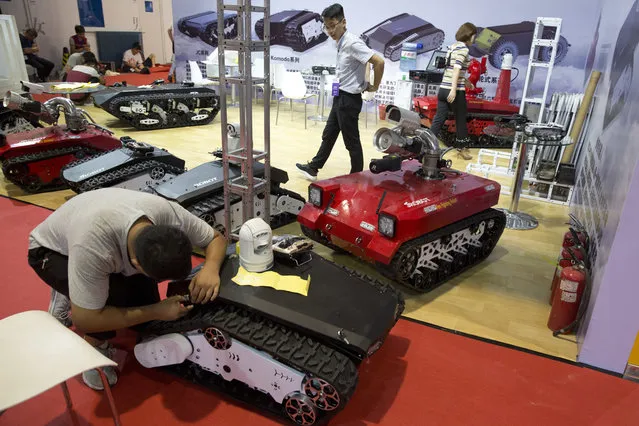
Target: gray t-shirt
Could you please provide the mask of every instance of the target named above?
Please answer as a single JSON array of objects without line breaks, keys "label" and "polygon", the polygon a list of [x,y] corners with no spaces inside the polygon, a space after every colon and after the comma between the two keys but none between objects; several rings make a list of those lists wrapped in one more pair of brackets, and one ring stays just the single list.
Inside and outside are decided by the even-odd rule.
[{"label": "gray t-shirt", "polygon": [[127,237],[131,227],[139,218],[146,217],[155,225],[170,225],[178,227],[185,232],[194,246],[204,248],[214,239],[214,229],[179,205],[156,195],[120,188],[103,188],[78,195],[66,202],[31,232],[29,239],[29,249],[40,247],[44,247],[69,257],[68,274],[70,298],[73,303],[85,309],[99,309],[105,307],[109,289],[109,274],[119,273],[128,276],[140,273],[130,262],[128,254]]},{"label": "gray t-shirt", "polygon": [[366,63],[371,59],[375,52],[368,47],[361,39],[354,34],[346,31],[337,43],[337,58],[336,77],[339,81],[339,88],[344,91],[353,94],[357,94],[361,93],[366,89],[367,85],[365,78],[367,68]]}]

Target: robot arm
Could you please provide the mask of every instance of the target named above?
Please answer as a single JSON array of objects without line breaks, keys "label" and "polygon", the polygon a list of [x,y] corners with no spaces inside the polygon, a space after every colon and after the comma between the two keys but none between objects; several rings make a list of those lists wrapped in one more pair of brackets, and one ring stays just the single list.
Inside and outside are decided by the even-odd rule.
[{"label": "robot arm", "polygon": [[57,125],[60,117],[60,110],[64,114],[66,123],[69,130],[73,132],[80,132],[86,130],[89,120],[95,125],[101,129],[106,130],[96,124],[86,111],[76,108],[75,104],[69,99],[60,97],[53,98],[43,103],[28,99],[15,92],[10,91],[5,94],[3,102],[4,107],[9,109],[25,111],[38,117],[38,119],[52,125]]},{"label": "robot arm", "polygon": [[421,161],[423,173],[426,178],[433,178],[439,175],[439,169],[447,165],[440,158],[443,154],[439,146],[439,141],[429,129],[421,125],[419,114],[390,104],[387,108],[387,120],[398,125],[393,128],[379,128],[375,134],[373,144],[377,150],[386,154],[382,160],[372,159],[369,168],[374,173],[380,173],[384,171],[396,171],[401,169],[401,164],[404,160],[417,159]]}]

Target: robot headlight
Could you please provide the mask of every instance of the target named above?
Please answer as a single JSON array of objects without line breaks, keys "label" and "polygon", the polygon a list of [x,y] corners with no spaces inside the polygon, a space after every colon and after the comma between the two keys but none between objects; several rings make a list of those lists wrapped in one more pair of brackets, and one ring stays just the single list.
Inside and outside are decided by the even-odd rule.
[{"label": "robot headlight", "polygon": [[378,229],[381,234],[387,237],[392,238],[394,237],[396,229],[396,218],[387,214],[380,213],[378,219]]},{"label": "robot headlight", "polygon": [[323,194],[322,188],[319,187],[314,185],[309,185],[309,190],[308,188],[309,196],[309,201],[314,205],[318,207],[321,207],[322,203],[322,192]]}]

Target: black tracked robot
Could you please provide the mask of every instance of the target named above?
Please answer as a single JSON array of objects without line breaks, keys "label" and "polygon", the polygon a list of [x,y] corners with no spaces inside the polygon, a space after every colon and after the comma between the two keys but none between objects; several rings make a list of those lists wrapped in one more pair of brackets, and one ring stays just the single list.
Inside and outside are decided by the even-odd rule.
[{"label": "black tracked robot", "polygon": [[[224,192],[223,165],[221,160],[215,160],[200,165],[164,183],[147,190],[179,204],[196,216],[204,220],[219,231],[224,234]],[[270,226],[274,229],[296,221],[297,214],[304,206],[305,200],[302,196],[292,191],[284,189],[280,186],[289,181],[287,172],[271,166],[270,216]],[[231,195],[231,224],[233,229],[239,228],[242,223],[242,202],[239,196]],[[261,215],[264,210],[264,199],[256,197],[254,210],[256,215]],[[263,178],[264,172],[264,167],[262,163],[256,162],[254,166],[254,176]],[[241,171],[239,166],[231,164],[229,168],[230,180],[238,177]]]},{"label": "black tracked robot", "polygon": [[76,193],[80,193],[104,187],[117,187],[141,191],[168,181],[185,172],[185,161],[172,155],[167,151],[142,142],[138,142],[128,137],[121,137],[122,148],[100,155],[70,163],[62,171],[61,176],[64,182]]},{"label": "black tracked robot", "polygon": [[375,26],[365,31],[361,36],[362,40],[372,49],[382,53],[387,58],[394,62],[400,60],[402,45],[404,43],[422,43],[422,48],[417,51],[417,55],[441,48],[445,35],[443,31],[439,29],[432,24],[414,15],[406,13],[403,13],[387,19]]},{"label": "black tracked robot", "polygon": [[[354,393],[358,379],[358,365],[377,351],[403,312],[404,302],[401,294],[390,286],[340,266],[313,254],[308,262],[296,267],[280,262],[277,255],[269,273],[299,277],[310,282],[307,295],[264,287],[241,286],[232,282],[241,266],[242,248],[239,257],[233,254],[227,258],[221,270],[221,284],[219,296],[211,303],[197,306],[184,318],[173,322],[153,321],[141,331],[142,340],[134,349],[137,360],[146,368],[161,368],[190,381],[223,393],[301,425],[312,425],[325,422],[343,409]],[[167,295],[188,294],[189,280],[169,284]]]},{"label": "black tracked robot", "polygon": [[157,84],[147,88],[131,86],[111,87],[92,95],[96,106],[103,109],[117,118],[127,122],[138,130],[147,130],[204,125],[211,123],[220,110],[220,98],[213,89],[206,87],[199,87],[192,84]]},{"label": "black tracked robot", "polygon": [[[185,162],[162,149],[124,137],[122,138],[123,148],[85,161],[79,160],[68,165],[62,172],[62,177],[68,186],[78,193],[104,187],[119,187],[153,193],[169,200],[176,202],[223,233],[224,213],[224,185],[222,160],[215,160],[200,165],[188,171],[184,167]],[[303,208],[305,200],[302,196],[280,186],[288,182],[288,172],[271,166],[270,214],[271,212],[270,226],[276,228],[294,222],[299,211]],[[239,196],[231,195],[233,229],[239,228],[242,223],[242,204]],[[239,143],[238,129],[240,125],[228,124],[227,129],[231,143]],[[255,201],[255,213],[259,215],[264,211],[264,200],[258,197]],[[240,165],[230,164],[230,179],[240,176]],[[255,176],[260,177],[264,175],[264,164],[256,162],[254,166]],[[219,150],[213,153],[218,157],[223,155]]]},{"label": "black tracked robot", "polygon": [[[292,48],[295,52],[303,52],[326,41],[328,37],[324,32],[322,28],[323,23],[320,14],[306,10],[287,10],[276,13],[270,16],[270,45],[280,45]],[[255,31],[260,40],[264,40],[264,19],[259,19],[255,25]]]},{"label": "black tracked robot", "polygon": [[[147,190],[179,204],[217,229],[224,234],[224,207],[224,173],[222,160],[218,159],[200,165],[160,185]],[[300,195],[281,187],[288,182],[288,175],[286,171],[271,166],[270,201],[270,227],[275,228],[294,222],[299,211],[304,207],[305,199]],[[238,229],[242,224],[242,202],[240,197],[236,195],[230,195],[231,215],[231,224],[233,229]],[[227,123],[227,132],[230,150],[237,149],[240,145],[239,124]],[[265,200],[258,196],[255,200],[254,214],[259,217],[264,213]],[[241,175],[241,166],[232,162],[229,165],[229,179],[233,179]],[[264,165],[259,162],[255,162],[253,167],[254,175],[258,177],[264,177]],[[218,150],[212,153],[217,157],[222,158],[222,151]]]},{"label": "black tracked robot", "polygon": [[[216,11],[207,11],[201,13],[185,17],[178,20],[177,26],[179,31],[192,38],[199,37],[203,41],[213,47],[217,47],[219,42],[218,39],[218,16]],[[238,33],[237,22],[237,14],[234,12],[226,12],[224,15],[224,39],[232,39],[236,38]]]}]

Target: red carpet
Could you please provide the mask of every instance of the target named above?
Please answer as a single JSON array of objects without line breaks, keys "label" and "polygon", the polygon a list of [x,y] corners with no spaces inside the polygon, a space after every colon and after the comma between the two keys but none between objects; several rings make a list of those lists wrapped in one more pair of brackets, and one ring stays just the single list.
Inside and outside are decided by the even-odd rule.
[{"label": "red carpet", "polygon": [[[533,425],[637,425],[639,417],[639,385],[588,369],[460,336],[401,319],[378,354],[360,368],[360,382],[351,403],[330,424],[335,425]],[[278,421],[215,393],[188,383],[163,372],[143,369],[130,354],[125,364],[120,381],[113,389],[123,425],[276,425]],[[0,265],[3,275],[0,285],[0,319],[23,310],[47,308],[49,292],[26,263],[27,240],[28,232],[49,214],[48,210],[0,197],[0,221],[2,228],[0,243]],[[99,393],[84,387],[77,377],[68,382],[75,407],[73,415],[66,410],[62,392],[58,387],[6,411],[0,418],[0,425],[112,425],[108,406]],[[130,348],[134,335],[125,333],[118,343]]]}]

